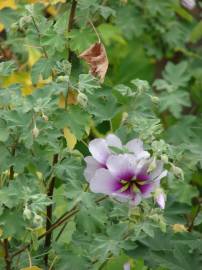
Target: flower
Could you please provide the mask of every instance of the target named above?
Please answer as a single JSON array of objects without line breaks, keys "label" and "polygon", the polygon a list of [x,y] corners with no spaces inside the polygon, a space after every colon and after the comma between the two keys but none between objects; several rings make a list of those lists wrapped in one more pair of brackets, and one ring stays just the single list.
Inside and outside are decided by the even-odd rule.
[{"label": "flower", "polygon": [[[89,143],[89,149],[92,155],[92,156],[86,157],[85,160],[87,165],[84,174],[92,192],[101,193],[115,197],[118,201],[130,201],[130,203],[135,205],[139,204],[142,199],[150,197],[153,192],[159,189],[161,179],[167,175],[167,171],[163,169],[163,161],[157,160],[153,157],[150,158],[150,154],[144,150],[142,141],[138,139],[130,140],[124,147],[117,136],[110,134],[104,139],[96,139]],[[164,195],[156,192],[157,196],[156,200],[161,208],[165,208],[165,200]],[[123,151],[113,151],[113,147],[116,147]]]},{"label": "flower", "polygon": [[84,175],[87,181],[90,182],[94,175],[97,169],[102,168],[106,168],[106,163],[108,158],[113,152],[110,147],[114,147],[118,149],[123,149],[123,147],[126,149],[124,150],[130,151],[135,155],[137,159],[140,159],[144,157],[146,158],[150,156],[150,154],[146,151],[144,151],[142,141],[138,139],[136,139],[129,141],[124,147],[122,144],[121,140],[115,135],[113,134],[109,134],[106,138],[106,139],[101,138],[92,140],[89,144],[89,150],[92,155],[93,156],[86,156],[85,161],[87,166],[84,172]]},{"label": "flower", "polygon": [[124,264],[123,269],[124,270],[130,270],[131,268],[130,263],[128,262]]},{"label": "flower", "polygon": [[98,193],[103,193],[108,195],[115,196],[118,200],[125,201],[130,200],[131,203],[136,205],[140,203],[141,199],[144,198],[150,197],[151,193],[159,186],[161,177],[166,176],[167,172],[163,170],[163,164],[160,160],[157,163],[156,169],[151,172],[148,172],[149,165],[153,161],[145,159],[138,160],[131,154],[120,154],[118,155],[111,155],[108,159],[106,164],[108,168],[101,168],[96,170],[95,174],[90,183],[90,188],[93,192]]},{"label": "flower", "polygon": [[166,201],[165,194],[161,191],[159,192],[158,192],[156,197],[156,201],[160,208],[163,209],[165,208],[165,199]]},{"label": "flower", "polygon": [[194,0],[182,0],[181,2],[184,7],[190,10],[194,9],[196,5],[196,1]]}]

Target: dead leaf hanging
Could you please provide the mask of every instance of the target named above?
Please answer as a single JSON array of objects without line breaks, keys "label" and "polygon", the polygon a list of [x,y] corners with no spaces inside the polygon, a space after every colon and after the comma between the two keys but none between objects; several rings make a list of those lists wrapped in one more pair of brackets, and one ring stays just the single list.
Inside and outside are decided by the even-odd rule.
[{"label": "dead leaf hanging", "polygon": [[101,82],[103,82],[108,68],[108,60],[105,48],[103,44],[97,42],[89,47],[89,48],[79,55],[80,58],[85,60],[90,66],[90,73],[94,76],[100,77],[99,78]]}]

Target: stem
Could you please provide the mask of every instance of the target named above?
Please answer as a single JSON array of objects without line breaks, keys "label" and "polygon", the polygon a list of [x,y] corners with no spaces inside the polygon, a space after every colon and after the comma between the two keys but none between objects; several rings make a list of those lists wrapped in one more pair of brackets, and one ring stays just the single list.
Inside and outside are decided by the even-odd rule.
[{"label": "stem", "polygon": [[46,51],[44,47],[45,46],[41,46],[41,35],[40,30],[36,22],[34,17],[32,16],[31,16],[34,26],[37,32],[39,38],[39,42],[44,54],[45,58],[48,58],[47,52]]},{"label": "stem", "polygon": [[[14,179],[14,167],[12,164],[10,167],[9,175],[9,179],[12,180]],[[14,157],[15,155],[16,147],[15,143],[12,147],[11,155]]]},{"label": "stem", "polygon": [[9,246],[8,239],[4,239],[3,243],[4,249],[4,258],[6,266],[5,267],[6,270],[11,270],[11,258],[9,252]]},{"label": "stem", "polygon": [[101,42],[100,36],[94,25],[92,21],[89,19],[89,23],[90,23],[98,39],[98,43],[102,43]]},{"label": "stem", "polygon": [[[72,0],[71,8],[70,11],[68,23],[67,30],[68,34],[70,32],[73,26],[74,22],[75,15],[77,4],[77,0]],[[72,53],[69,47],[69,44],[68,47],[68,61],[71,62],[72,62]]]},{"label": "stem", "polygon": [[194,224],[195,220],[200,212],[201,208],[201,207],[200,203],[197,207],[196,211],[192,218],[191,222],[188,228],[188,231],[191,232],[192,232],[193,228],[194,228]]},{"label": "stem", "polygon": [[[47,206],[46,213],[46,232],[50,230],[52,223],[52,217],[53,205],[51,204]],[[48,197],[52,200],[54,190],[55,182],[55,177],[52,177],[51,181],[50,182],[47,194]],[[46,234],[44,247],[46,251],[48,251],[51,245],[52,233],[48,233],[50,234]],[[46,267],[48,267],[48,253],[46,253],[44,257],[44,262]],[[53,158],[53,167],[58,161],[58,154],[55,154]]]}]

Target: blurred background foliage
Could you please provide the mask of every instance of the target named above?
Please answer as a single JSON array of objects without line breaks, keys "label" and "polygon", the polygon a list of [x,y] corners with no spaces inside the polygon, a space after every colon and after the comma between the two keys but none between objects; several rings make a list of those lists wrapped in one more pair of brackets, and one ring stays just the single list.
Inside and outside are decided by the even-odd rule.
[{"label": "blurred background foliage", "polygon": [[[57,140],[62,129],[70,155],[68,159],[61,160],[56,169],[56,176],[58,180],[54,201],[56,208],[54,214],[57,219],[66,209],[66,201],[76,196],[84,203],[83,209],[74,220],[69,222],[60,241],[53,245],[53,254],[57,254],[56,263],[53,258],[57,270],[78,269],[103,269],[107,270],[122,269],[125,262],[130,260],[133,270],[180,270],[201,269],[202,231],[202,117],[202,2],[197,0],[194,9],[187,9],[179,0],[78,0],[73,28],[68,31],[69,16],[73,1],[57,0],[0,0],[0,94],[0,145],[1,153],[7,153],[5,144],[9,141],[9,130],[6,131],[4,117],[9,129],[16,125],[20,130],[21,141],[24,147],[11,163],[18,174],[16,183],[2,189],[0,203],[11,209],[20,206],[19,194],[24,201],[21,210],[25,208],[26,196],[33,196],[33,203],[30,208],[34,215],[50,202],[42,194],[42,190],[37,183],[33,184],[33,190],[20,190],[20,175],[24,170],[40,179],[41,175],[47,175],[47,166],[51,165],[50,156],[60,150],[62,158],[67,154]],[[86,145],[91,138],[103,136],[109,132],[115,132],[125,141],[136,136],[142,138],[149,149],[159,157],[163,158],[171,169],[166,183],[168,202],[164,215],[165,219],[157,222],[163,227],[164,222],[169,225],[166,233],[160,232],[156,227],[142,220],[139,229],[135,226],[135,233],[126,244],[120,240],[124,230],[121,223],[116,227],[116,223],[106,231],[107,218],[123,217],[124,205],[113,208],[110,201],[104,206],[112,212],[106,213],[103,206],[96,207],[84,193],[80,195],[81,187],[75,187],[74,179],[81,177],[83,165],[80,155],[89,153]],[[98,40],[92,24],[96,29],[106,49],[109,61],[109,68],[103,86],[88,73],[88,66],[77,56]],[[18,213],[11,215],[5,211],[0,218],[0,225],[6,237],[12,236],[14,240],[12,247],[22,242],[24,229],[32,225],[18,221]],[[31,131],[27,133],[30,124],[32,106],[50,120],[41,136],[37,137],[35,144],[42,145],[43,149],[34,145],[36,153],[44,157],[39,160],[32,160],[30,150],[34,144]],[[2,109],[11,100],[20,111],[18,115]],[[33,251],[33,263],[42,267],[39,254],[43,249],[37,246],[39,252]],[[2,174],[6,172],[9,153],[0,158]],[[24,242],[37,242],[36,230]],[[25,254],[17,269],[25,267],[27,263]],[[68,104],[69,108],[66,115],[57,110],[64,108]],[[42,129],[44,124],[41,120],[37,120],[38,128]],[[28,188],[33,178],[23,180]],[[69,177],[70,184],[64,183],[63,177]],[[90,215],[86,212],[85,204],[92,210]],[[26,102],[22,101],[17,93],[18,89]],[[5,233],[6,224],[16,223],[17,227],[9,225]],[[145,210],[144,216],[149,217],[149,210]],[[5,197],[6,192],[10,192],[10,198]],[[134,216],[139,217],[138,209]],[[86,238],[93,234],[92,239]],[[86,239],[91,242],[86,245]],[[71,67],[67,59],[71,60]],[[106,235],[101,234],[103,230]]]}]

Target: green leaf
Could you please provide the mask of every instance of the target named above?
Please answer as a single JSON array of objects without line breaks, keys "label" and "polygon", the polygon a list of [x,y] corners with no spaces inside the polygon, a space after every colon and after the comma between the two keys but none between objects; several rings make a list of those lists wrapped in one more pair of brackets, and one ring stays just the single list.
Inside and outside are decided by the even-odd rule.
[{"label": "green leaf", "polygon": [[169,93],[169,94],[165,92],[160,95],[160,111],[162,112],[166,110],[168,110],[172,113],[174,117],[178,118],[181,116],[181,112],[183,108],[184,107],[188,107],[191,105],[190,100],[189,93],[184,91],[177,91]]},{"label": "green leaf", "polygon": [[91,31],[89,29],[85,29],[81,30],[74,29],[69,33],[70,43],[71,50],[77,53],[80,53],[87,49],[93,43],[95,43],[97,39],[96,35]]},{"label": "green leaf", "polygon": [[202,35],[202,21],[200,21],[193,29],[190,35],[190,41],[193,43],[195,43],[201,39]]},{"label": "green leaf", "polygon": [[0,64],[0,76],[7,76],[11,74],[11,73],[17,69],[16,63],[12,60],[4,62],[2,62]]},{"label": "green leaf", "polygon": [[39,81],[40,77],[40,75],[43,79],[47,79],[50,76],[52,71],[53,63],[52,61],[48,59],[43,58],[39,60],[33,65],[31,72],[32,83],[35,84]]},{"label": "green leaf", "polygon": [[187,84],[191,77],[191,73],[190,75],[187,71],[187,62],[182,62],[176,65],[170,62],[166,65],[165,71],[164,69],[163,76],[164,80],[156,80],[154,84],[159,90],[166,90],[169,92],[171,92],[176,90],[179,88],[184,88]]},{"label": "green leaf", "polygon": [[93,90],[96,89],[100,88],[99,82],[95,77],[90,74],[80,74],[79,77],[78,87],[80,91],[86,91],[88,93],[92,93]]},{"label": "green leaf", "polygon": [[90,126],[89,125],[90,118],[89,114],[80,107],[75,105],[71,105],[73,106],[69,106],[67,111],[62,110],[58,110],[58,111],[54,118],[55,126],[58,128],[63,128],[67,126],[69,127],[71,131],[76,137],[79,141],[81,139],[85,132],[86,127]]}]

